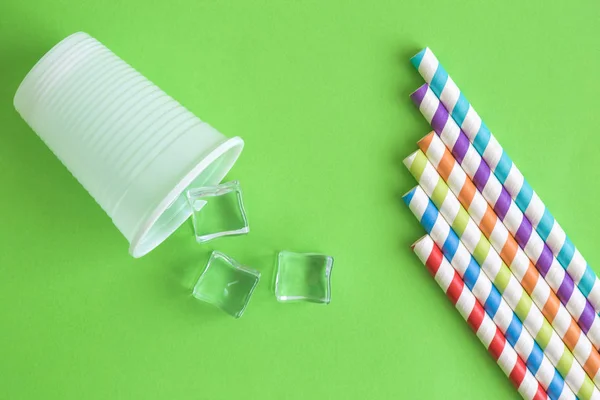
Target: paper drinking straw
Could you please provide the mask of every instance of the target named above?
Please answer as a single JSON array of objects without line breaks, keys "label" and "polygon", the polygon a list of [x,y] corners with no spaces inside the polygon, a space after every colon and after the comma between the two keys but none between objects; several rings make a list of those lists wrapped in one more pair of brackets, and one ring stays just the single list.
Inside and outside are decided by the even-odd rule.
[{"label": "paper drinking straw", "polygon": [[484,304],[484,310],[492,320],[514,349],[519,357],[526,361],[526,366],[536,377],[551,398],[573,398],[574,394],[564,383],[563,379],[550,362],[528,331],[524,330],[521,322],[486,275],[480,273],[479,265],[467,253],[467,258],[463,258],[470,263],[460,262],[455,259],[450,263],[480,304]]},{"label": "paper drinking straw", "polygon": [[[442,250],[453,266],[465,276],[472,274],[488,278],[502,295],[499,299],[504,301],[514,312],[537,343],[543,350],[545,355],[579,399],[600,399],[600,393],[578,363],[574,360],[573,356],[530,298],[510,271],[501,261],[497,262],[490,256],[484,256],[488,249],[483,245],[478,246],[474,251],[475,255],[471,256],[469,250],[438,211],[421,187],[417,186],[402,198],[434,241]],[[496,308],[494,301],[499,300],[494,297],[484,303]],[[536,373],[536,376],[543,386],[546,382]],[[480,274],[475,265],[479,265],[484,274]],[[475,285],[473,291],[477,297],[478,285]],[[478,263],[477,258],[483,259]]]},{"label": "paper drinking straw", "polygon": [[[438,168],[445,172],[444,176],[446,180],[451,174],[450,186],[446,184],[436,169],[420,149],[405,159],[404,163],[446,220],[451,223],[453,229],[463,241],[469,250],[476,249],[479,243],[488,247],[490,243],[524,288],[584,369],[598,387],[600,383],[600,355],[590,342],[538,272],[472,183],[438,138],[433,133],[420,142],[420,146],[428,148],[427,144],[436,138],[438,145],[446,151],[442,153],[445,161],[442,165],[438,162]],[[454,193],[463,193],[460,202]],[[471,206],[471,217],[465,208]],[[467,197],[464,193],[471,194]]]},{"label": "paper drinking straw", "polygon": [[439,62],[431,50],[427,47],[410,60],[437,96],[451,113],[452,117],[461,128],[521,210],[523,211],[538,233],[546,243],[560,263],[564,267],[597,312],[600,312],[600,281],[596,275],[561,227],[512,161],[469,102]]},{"label": "paper drinking straw", "polygon": [[514,349],[505,336],[485,312],[481,304],[475,297],[463,280],[443,256],[441,252],[429,236],[425,236],[416,242],[412,247],[413,251],[427,268],[446,295],[475,333],[481,342],[524,399],[540,400],[548,398],[546,391],[527,368],[522,358],[518,356]]},{"label": "paper drinking straw", "polygon": [[538,270],[548,283],[596,347],[600,344],[600,319],[594,309],[574,283],[571,278],[559,264],[540,236],[532,227],[529,221],[524,215],[475,149],[439,100],[426,84],[411,95],[411,97],[420,110],[466,173],[473,181],[475,185],[514,237],[519,245],[533,262]]}]

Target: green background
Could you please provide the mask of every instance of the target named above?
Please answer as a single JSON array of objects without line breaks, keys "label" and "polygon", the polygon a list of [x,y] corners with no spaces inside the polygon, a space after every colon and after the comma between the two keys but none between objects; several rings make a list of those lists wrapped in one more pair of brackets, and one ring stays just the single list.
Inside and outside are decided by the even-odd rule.
[{"label": "green background", "polygon": [[[600,46],[600,4],[596,1],[354,1],[58,0],[1,0],[0,13],[0,399],[283,399],[518,398],[517,394],[408,247],[424,233],[399,198],[415,184],[400,160],[416,149],[415,142],[430,130],[407,96],[422,80],[407,60],[422,47],[430,46],[597,272],[600,268],[598,249],[598,147]],[[247,146],[228,178],[242,181],[251,234],[197,245],[187,223],[151,254],[136,260],[127,255],[128,244],[100,208],[13,110],[12,97],[19,83],[38,58],[60,39],[78,30],[89,32],[202,118],[227,135],[244,137]],[[238,321],[190,297],[190,287],[214,248],[262,271],[263,277],[244,316]],[[278,304],[269,288],[277,250],[319,251],[335,256],[331,305]]]}]

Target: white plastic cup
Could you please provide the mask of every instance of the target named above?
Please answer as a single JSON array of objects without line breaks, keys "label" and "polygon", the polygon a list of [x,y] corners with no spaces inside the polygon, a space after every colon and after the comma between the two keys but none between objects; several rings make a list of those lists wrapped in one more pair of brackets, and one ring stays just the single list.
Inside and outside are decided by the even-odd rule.
[{"label": "white plastic cup", "polygon": [[18,89],[14,99],[14,106],[24,119],[112,219],[115,225],[130,243],[130,255],[140,258],[156,247],[178,228],[191,214],[184,192],[188,187],[214,185],[221,181],[236,161],[243,147],[243,140],[238,137],[229,139],[193,114],[88,34],[80,32],[67,37],[46,53],[27,75]]}]

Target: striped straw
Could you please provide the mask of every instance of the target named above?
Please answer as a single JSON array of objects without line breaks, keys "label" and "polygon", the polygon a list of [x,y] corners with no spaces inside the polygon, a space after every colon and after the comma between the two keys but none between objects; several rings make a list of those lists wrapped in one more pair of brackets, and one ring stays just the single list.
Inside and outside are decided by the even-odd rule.
[{"label": "striped straw", "polygon": [[[440,157],[433,157],[436,148],[432,146],[432,158],[436,159],[438,168],[445,172],[444,178],[451,183],[446,184],[436,169],[420,149],[405,159],[404,163],[446,220],[450,222],[453,228],[469,250],[476,249],[478,245],[489,246],[491,241],[497,263],[497,254],[508,265],[514,275],[545,316],[597,386],[600,384],[600,355],[593,347],[589,340],[581,331],[576,323],[526,256],[461,168],[452,157],[439,138],[432,133],[419,142],[421,147],[429,148],[432,141],[437,139],[436,145],[442,154],[443,164]],[[471,217],[464,207],[470,207]],[[455,194],[463,194],[458,200]],[[483,261],[476,258],[478,262]]]},{"label": "striped straw", "polygon": [[521,322],[486,275],[481,273],[479,265],[468,253],[464,253],[464,257],[455,255],[450,263],[478,301],[484,305],[485,311],[501,331],[520,357],[526,361],[527,368],[534,374],[542,386],[547,391],[550,398],[573,398],[574,394],[564,383],[563,379],[550,362],[528,331],[524,329]]},{"label": "striped straw", "polygon": [[529,184],[517,167],[492,134],[475,110],[451,78],[430,49],[426,48],[410,60],[445,106],[447,110],[451,110],[452,117],[463,130],[466,135],[514,200],[519,208],[523,211],[538,233],[546,243],[560,263],[564,267],[594,308],[596,312],[600,312],[600,281],[594,272],[561,227]]},{"label": "striped straw", "polygon": [[418,241],[412,246],[413,250],[431,274],[452,303],[456,308],[503,371],[517,389],[524,399],[539,400],[548,398],[547,394],[541,385],[527,368],[521,357],[519,357],[505,336],[485,312],[482,306],[465,283],[444,257],[439,249],[428,235]]},{"label": "striped straw", "polygon": [[600,320],[594,309],[574,283],[571,278],[559,264],[537,232],[533,230],[530,223],[495,176],[467,138],[429,87],[425,84],[410,96],[447,147],[451,150],[454,157],[484,197],[527,255],[534,263],[537,268],[561,301],[571,313],[593,344],[598,348],[600,343]]},{"label": "striped straw", "polygon": [[[421,187],[416,187],[403,197],[405,202],[437,245],[441,248],[444,254],[463,277],[472,274],[483,277],[485,274],[502,295],[502,297],[490,297],[483,303],[492,308],[491,315],[495,312],[497,306],[494,301],[504,301],[522,322],[524,326],[544,352],[551,364],[546,364],[548,371],[543,373],[550,375],[557,371],[579,399],[600,399],[600,393],[578,363],[574,361],[573,356],[556,333],[513,276],[510,271],[501,261],[497,263],[492,257],[484,257],[487,250],[483,245],[477,247],[475,251],[476,255],[472,256],[467,248],[440,214],[435,206]],[[541,379],[539,371],[535,375],[550,394],[551,390],[546,386],[547,380]],[[472,290],[477,297],[478,289],[476,284]],[[476,265],[480,265],[484,274],[480,274]],[[476,258],[480,258],[484,261],[479,263]],[[556,366],[556,371],[553,371],[552,365]],[[529,360],[524,356],[520,354],[525,359]]]}]

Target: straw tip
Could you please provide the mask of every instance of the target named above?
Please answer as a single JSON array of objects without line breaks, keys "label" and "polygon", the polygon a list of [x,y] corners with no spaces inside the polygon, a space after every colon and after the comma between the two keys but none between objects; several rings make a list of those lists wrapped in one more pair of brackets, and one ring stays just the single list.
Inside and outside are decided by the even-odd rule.
[{"label": "straw tip", "polygon": [[420,238],[418,239],[410,245],[410,248],[413,250],[424,241],[427,241],[425,240],[429,239],[429,235],[425,234],[427,235],[424,235]]},{"label": "straw tip", "polygon": [[417,187],[412,188],[412,189],[402,196],[402,198],[406,205],[410,205],[412,199],[417,189]]},{"label": "straw tip", "polygon": [[429,88],[429,84],[425,83],[422,85],[416,90],[409,95],[412,100],[416,105],[420,105],[424,98]]},{"label": "straw tip", "polygon": [[410,59],[411,64],[417,69],[418,69],[423,59],[425,54],[429,48],[427,47],[420,51]]},{"label": "straw tip", "polygon": [[417,142],[417,143],[420,148],[423,148],[427,149],[429,148],[431,143],[434,138],[435,134],[436,135],[435,131],[432,131],[426,135]]},{"label": "straw tip", "polygon": [[403,160],[403,164],[404,164],[406,168],[410,169],[410,168],[412,165],[420,150],[418,150],[412,153]]}]

